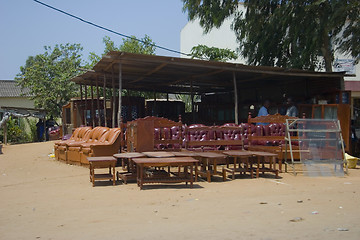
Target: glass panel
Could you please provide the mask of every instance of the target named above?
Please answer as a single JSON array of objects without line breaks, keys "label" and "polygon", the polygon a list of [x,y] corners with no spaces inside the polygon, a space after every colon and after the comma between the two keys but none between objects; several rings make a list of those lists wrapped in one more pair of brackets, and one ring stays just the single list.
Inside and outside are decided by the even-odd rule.
[{"label": "glass panel", "polygon": [[340,128],[338,120],[307,119],[300,119],[296,121],[297,125],[298,145],[299,145],[300,157],[301,162],[304,163],[304,174],[311,176],[344,176],[343,164],[344,162],[343,147]]},{"label": "glass panel", "polygon": [[317,119],[321,119],[322,117],[322,107],[320,106],[315,106],[314,109],[314,116],[313,118]]},{"label": "glass panel", "polygon": [[337,119],[337,107],[335,106],[325,106],[324,113],[324,119],[335,119],[333,120]]}]

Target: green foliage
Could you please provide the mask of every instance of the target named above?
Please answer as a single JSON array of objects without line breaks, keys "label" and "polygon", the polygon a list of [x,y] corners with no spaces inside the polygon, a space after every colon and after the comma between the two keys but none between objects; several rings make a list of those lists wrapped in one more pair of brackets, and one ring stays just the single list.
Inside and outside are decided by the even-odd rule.
[{"label": "green foliage", "polygon": [[192,48],[191,51],[192,58],[207,59],[205,60],[216,61],[220,61],[225,62],[231,60],[236,60],[238,57],[236,53],[228,48],[224,49],[213,47],[209,47],[205,45],[197,45]]},{"label": "green foliage", "polygon": [[[104,51],[101,56],[98,55],[93,52],[90,53],[89,57],[90,63],[86,68],[91,68],[106,54],[111,51],[118,51],[134,53],[141,54],[155,55],[155,48],[156,50],[155,44],[149,36],[145,34],[145,37],[137,41],[135,36],[131,36],[131,38],[123,38],[123,41],[121,45],[117,46],[115,44],[110,38],[111,37],[106,36],[102,39],[105,46]],[[151,99],[154,98],[154,93],[150,92],[144,92],[129,90],[123,90],[123,96],[138,96],[143,97],[147,99]],[[108,88],[106,93],[107,97],[112,95],[112,90]],[[87,92],[90,94],[90,91]],[[102,93],[102,87],[101,90]]]},{"label": "green foliage", "polygon": [[37,119],[33,119],[25,118],[25,120],[27,123],[29,127],[30,132],[28,133],[27,133],[29,141],[31,142],[35,142],[38,141],[37,136],[37,127],[36,125],[38,120]]},{"label": "green foliage", "polygon": [[[187,94],[177,94],[176,97],[176,99],[183,101],[185,104],[185,112],[192,112],[192,104],[191,95]],[[194,95],[194,101],[201,99],[199,95]]]},{"label": "green foliage", "polygon": [[[207,0],[203,1],[193,0],[183,0],[184,10],[188,11],[190,21],[198,17],[205,32],[209,32],[214,27],[219,27],[227,17],[234,16],[234,21],[232,27],[236,34],[241,54],[248,59],[248,63],[254,65],[262,65],[309,69],[314,69],[319,66],[319,56],[323,57],[326,70],[330,72],[334,51],[338,50],[345,54],[349,54],[358,61],[360,57],[360,4],[358,0],[350,0],[346,1],[338,0],[256,0],[235,1],[227,0]],[[240,1],[244,4],[247,12],[242,12],[239,8]],[[337,49],[330,43],[337,43]]]},{"label": "green foliage", "polygon": [[[24,123],[20,123],[21,119],[14,118],[10,117],[6,124],[7,128],[7,142],[10,143],[22,143],[29,142],[31,141],[31,137],[26,132]],[[0,141],[4,142],[4,129],[3,127],[0,131]]]},{"label": "green foliage", "polygon": [[45,109],[49,116],[59,117],[61,113],[61,109],[70,99],[72,97],[76,96],[78,92],[78,86],[69,80],[80,72],[78,69],[81,65],[81,55],[82,47],[78,44],[61,44],[59,45],[55,45],[55,47],[45,46],[45,52],[28,58],[25,65],[20,68],[20,72],[15,78],[21,87],[30,89],[30,98],[33,99],[36,107]]},{"label": "green foliage", "polygon": [[100,56],[93,52],[90,52],[89,57],[90,64],[86,67],[90,68],[94,66],[97,62],[101,60],[102,56],[106,55],[108,52],[113,51],[118,51],[134,53],[141,54],[155,55],[155,51],[156,49],[155,44],[152,40],[148,35],[145,35],[145,37],[141,39],[139,39],[140,41],[136,40],[136,36],[131,36],[131,38],[124,38],[122,39],[123,41],[121,45],[117,46],[115,45],[114,41],[111,40],[109,36],[105,36],[103,39],[103,44],[104,42],[105,47],[104,51],[101,56]]}]

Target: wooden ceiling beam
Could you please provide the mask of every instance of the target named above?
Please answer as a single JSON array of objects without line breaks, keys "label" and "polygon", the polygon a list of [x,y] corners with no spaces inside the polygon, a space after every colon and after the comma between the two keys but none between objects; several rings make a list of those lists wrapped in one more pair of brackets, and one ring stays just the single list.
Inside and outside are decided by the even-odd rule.
[{"label": "wooden ceiling beam", "polygon": [[163,63],[159,65],[154,69],[148,72],[142,76],[137,79],[130,82],[131,83],[133,83],[138,82],[142,80],[146,77],[151,75],[157,72],[169,64],[167,63]]}]

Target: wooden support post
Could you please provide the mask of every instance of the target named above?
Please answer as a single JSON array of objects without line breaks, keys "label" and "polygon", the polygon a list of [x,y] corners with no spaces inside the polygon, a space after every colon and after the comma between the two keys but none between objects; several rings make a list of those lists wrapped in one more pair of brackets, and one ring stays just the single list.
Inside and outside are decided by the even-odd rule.
[{"label": "wooden support post", "polygon": [[[84,104],[83,103],[83,86],[84,85],[80,84],[80,105]],[[73,122],[73,109],[71,109],[71,114],[70,112],[71,116],[70,115],[71,119],[71,123],[73,124],[73,128],[75,126]],[[81,117],[82,121],[82,123],[79,125],[83,124],[84,125],[86,125],[85,122],[85,118],[82,119]],[[86,115],[82,114],[83,117]],[[79,114],[81,114],[80,112]],[[83,106],[82,107],[83,109]],[[79,107],[78,108],[79,110]]]},{"label": "wooden support post", "polygon": [[104,102],[103,101],[104,117],[104,126],[107,127],[107,118],[106,103],[107,99],[106,101],[106,74],[104,74],[103,92],[103,96]]},{"label": "wooden support post", "polygon": [[156,91],[154,91],[154,101],[152,115],[154,116],[158,116],[157,113],[156,108],[157,102]]},{"label": "wooden support post", "polygon": [[87,119],[87,86],[85,83],[85,97],[84,112],[84,125],[87,126],[88,126]]},{"label": "wooden support post", "polygon": [[8,134],[6,133],[8,133],[7,128],[7,122],[5,122],[4,127],[4,144],[7,145],[7,138]]},{"label": "wooden support post", "polygon": [[43,122],[44,131],[43,132],[43,137],[44,141],[48,141],[46,139],[46,130],[47,132],[46,125],[46,115],[44,115]]},{"label": "wooden support post", "polygon": [[193,86],[193,82],[191,79],[190,85],[191,89],[190,87],[191,104],[192,120],[193,123],[195,123],[195,117],[194,108],[195,110],[194,105],[194,99]]},{"label": "wooden support post", "polygon": [[116,109],[115,94],[115,80],[114,71],[114,67],[112,64],[112,128],[115,128],[116,113]]},{"label": "wooden support post", "polygon": [[99,97],[100,99],[99,93],[99,89],[98,78],[100,77],[97,77],[96,80],[96,90],[97,104],[98,120],[98,126],[101,126],[101,121],[100,106],[100,102]]},{"label": "wooden support post", "polygon": [[234,92],[234,104],[235,120],[235,124],[239,124],[238,121],[239,117],[238,116],[238,94],[237,87],[236,76],[235,72],[233,72],[233,76]]},{"label": "wooden support post", "polygon": [[95,118],[94,103],[94,98],[93,83],[91,86],[91,114],[92,126],[94,129],[95,125]]},{"label": "wooden support post", "polygon": [[123,64],[119,63],[119,86],[118,93],[119,97],[118,116],[118,128],[122,127],[121,126],[122,118],[122,65]]}]

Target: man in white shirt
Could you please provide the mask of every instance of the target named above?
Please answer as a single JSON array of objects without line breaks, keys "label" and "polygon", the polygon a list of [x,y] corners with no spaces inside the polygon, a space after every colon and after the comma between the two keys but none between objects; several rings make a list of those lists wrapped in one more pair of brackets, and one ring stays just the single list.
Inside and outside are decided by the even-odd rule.
[{"label": "man in white shirt", "polygon": [[288,107],[286,113],[287,116],[296,117],[298,117],[298,110],[295,105],[292,98],[289,97],[287,100],[287,103]]}]

